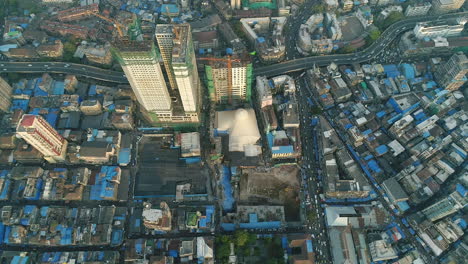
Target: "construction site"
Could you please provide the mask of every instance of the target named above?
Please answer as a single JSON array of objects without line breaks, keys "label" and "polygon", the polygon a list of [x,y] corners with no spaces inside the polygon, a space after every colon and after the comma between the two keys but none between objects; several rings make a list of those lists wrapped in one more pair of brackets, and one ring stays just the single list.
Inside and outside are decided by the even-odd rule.
[{"label": "construction site", "polygon": [[299,207],[298,198],[300,189],[299,176],[299,168],[294,165],[285,165],[283,166],[275,167],[271,168],[259,167],[252,169],[242,169],[240,176],[239,198],[239,202],[245,204],[257,204],[282,205],[285,207],[284,212],[287,221],[296,221],[299,214]]}]

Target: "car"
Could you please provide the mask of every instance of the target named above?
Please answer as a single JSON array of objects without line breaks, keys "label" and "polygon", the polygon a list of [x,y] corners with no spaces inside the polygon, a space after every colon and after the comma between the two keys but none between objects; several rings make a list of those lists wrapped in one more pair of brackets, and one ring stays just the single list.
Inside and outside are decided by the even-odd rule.
[{"label": "car", "polygon": [[28,67],[32,67],[32,64],[28,64]]},{"label": "car", "polygon": [[1,67],[6,66],[4,64],[0,64]]},{"label": "car", "polygon": [[3,71],[7,71],[6,67],[5,69],[4,67]]},{"label": "car", "polygon": [[71,65],[69,64],[65,64],[64,67],[69,67]]}]

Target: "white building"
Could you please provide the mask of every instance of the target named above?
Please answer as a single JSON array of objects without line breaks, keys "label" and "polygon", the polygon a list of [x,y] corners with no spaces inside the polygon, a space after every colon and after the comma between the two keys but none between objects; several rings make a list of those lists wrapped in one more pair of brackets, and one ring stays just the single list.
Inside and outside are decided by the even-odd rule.
[{"label": "white building", "polygon": [[379,261],[383,261],[397,258],[398,256],[396,252],[392,247],[392,246],[385,241],[383,240],[378,240],[370,243],[369,244],[369,248],[372,258],[373,261],[375,262]]},{"label": "white building", "polygon": [[156,24],[156,30],[155,34],[156,38],[163,62],[168,78],[170,85],[171,89],[177,89],[177,82],[176,82],[172,67],[172,61],[173,39],[174,39],[173,26],[168,24]]},{"label": "white building", "polygon": [[412,16],[422,16],[427,14],[431,8],[432,6],[432,4],[428,2],[423,2],[421,3],[417,3],[412,5],[408,5],[408,6],[405,11],[405,16],[409,17]]},{"label": "white building", "polygon": [[238,110],[216,112],[215,122],[217,131],[227,133],[229,134],[229,152],[244,152],[245,156],[258,156],[261,152],[261,147],[257,143],[261,137],[257,124],[257,120],[253,109],[236,109]]},{"label": "white building", "polygon": [[460,9],[463,5],[465,1],[466,0],[433,0],[432,3],[433,11],[438,14],[445,13],[456,10]]},{"label": "white building", "polygon": [[151,112],[155,112],[159,115],[166,116],[171,115],[171,100],[159,62],[159,55],[155,46],[151,41],[146,41],[142,42],[134,42],[130,45],[125,46],[121,45],[118,52],[118,58],[124,72],[138,100],[142,107]]},{"label": "white building", "polygon": [[51,163],[61,162],[65,160],[66,151],[68,143],[45,119],[38,115],[25,114],[22,118],[17,127],[16,133],[19,137],[24,139],[29,144],[43,154],[45,159]]},{"label": "white building", "polygon": [[460,21],[458,24],[450,25],[445,25],[431,26],[430,23],[418,23],[415,27],[413,31],[415,35],[418,39],[428,38],[445,37],[451,37],[460,35],[464,28],[466,21],[462,20],[464,21]]},{"label": "white building", "polygon": [[268,79],[264,76],[256,76],[256,81],[257,97],[259,101],[259,104],[262,108],[273,104],[273,99]]},{"label": "white building", "polygon": [[185,112],[190,112],[194,113],[198,111],[199,101],[200,83],[191,35],[190,26],[189,24],[174,25],[174,31],[177,32],[173,40],[172,59],[172,68],[177,84],[177,86],[182,103]]}]

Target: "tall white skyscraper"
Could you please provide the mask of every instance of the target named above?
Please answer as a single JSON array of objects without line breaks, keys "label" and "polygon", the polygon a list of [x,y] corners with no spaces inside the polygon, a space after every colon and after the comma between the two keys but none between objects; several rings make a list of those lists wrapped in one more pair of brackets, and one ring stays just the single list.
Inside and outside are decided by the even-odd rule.
[{"label": "tall white skyscraper", "polygon": [[175,25],[173,29],[175,33],[174,43],[172,53],[172,65],[179,92],[184,109],[187,112],[196,112],[198,109],[199,101],[200,83],[191,35],[190,26],[189,24],[183,24],[181,25]]},{"label": "tall white skyscraper", "polygon": [[199,98],[200,84],[191,33],[191,29],[189,24],[179,24],[175,25],[169,24],[160,24],[156,26],[156,38],[163,60],[170,84],[174,90],[178,90],[179,95],[185,112],[191,112],[193,113],[198,111],[198,102]]},{"label": "tall white skyscraper", "polygon": [[177,83],[176,83],[172,67],[172,59],[173,41],[174,37],[173,30],[173,25],[167,24],[157,24],[156,27],[156,34],[155,32],[156,39],[161,55],[170,85],[172,89],[177,89]]},{"label": "tall white skyscraper", "polygon": [[[190,24],[170,25],[159,24],[152,40],[122,42],[115,47],[115,54],[124,71],[139,102],[147,111],[154,123],[198,123],[200,86],[190,28]],[[164,71],[161,65],[161,59],[164,66]]]},{"label": "tall white skyscraper", "polygon": [[122,43],[116,50],[116,56],[120,63],[140,104],[149,112],[155,112],[159,114],[170,114],[172,109],[171,100],[159,61],[159,55],[153,41],[146,40],[140,42],[134,41],[126,45]]}]

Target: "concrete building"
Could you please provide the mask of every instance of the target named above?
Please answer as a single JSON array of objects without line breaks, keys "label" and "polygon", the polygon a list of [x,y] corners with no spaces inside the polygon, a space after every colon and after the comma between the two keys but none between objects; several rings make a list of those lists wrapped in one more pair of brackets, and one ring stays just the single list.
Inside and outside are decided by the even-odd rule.
[{"label": "concrete building", "polygon": [[341,0],[341,5],[343,12],[349,12],[353,9],[354,3],[353,1],[349,0]]},{"label": "concrete building", "polygon": [[174,43],[173,42],[174,37],[173,26],[168,24],[156,24],[156,30],[155,34],[156,38],[163,62],[168,78],[170,85],[171,89],[177,89],[177,82],[176,82],[172,67],[172,52]]},{"label": "concrete building", "polygon": [[29,144],[31,145],[44,155],[44,158],[51,163],[61,162],[65,160],[65,156],[68,142],[43,118],[41,116],[28,114],[23,116],[17,127],[17,135],[25,140]]},{"label": "concrete building", "polygon": [[231,65],[231,71],[229,74],[228,61],[211,61],[205,66],[206,76],[207,77],[209,94],[212,101],[219,103],[227,103],[230,99],[231,102],[250,101],[252,81],[252,64],[247,60],[240,58],[240,62],[234,61]]},{"label": "concrete building", "polygon": [[418,23],[413,30],[415,36],[419,39],[427,38],[444,37],[448,37],[459,36],[462,32],[464,30],[464,26],[467,20],[461,20],[457,23],[450,25],[440,25],[432,26],[431,23]]},{"label": "concrete building", "polygon": [[121,43],[116,51],[116,56],[139,102],[143,108],[150,112],[154,112],[160,118],[170,117],[172,108],[171,101],[164,77],[159,62],[159,58],[160,54],[152,41],[148,40],[140,42]]},{"label": "concrete building", "polygon": [[10,108],[11,104],[12,87],[2,78],[0,76],[0,110],[3,112],[8,112]]},{"label": "concrete building", "polygon": [[197,65],[193,45],[191,32],[189,24],[182,24],[178,25],[174,25],[173,29],[175,33],[174,43],[172,51],[172,66],[182,104],[185,112],[188,113],[192,113],[196,114],[199,109],[200,85],[200,80],[198,74]]},{"label": "concrete building", "polygon": [[231,9],[240,9],[241,7],[241,0],[230,0],[230,3]]},{"label": "concrete building", "polygon": [[440,85],[446,89],[451,91],[459,89],[467,80],[466,74],[468,73],[468,59],[464,53],[459,52],[451,56],[449,60],[438,68],[435,75]]},{"label": "concrete building", "polygon": [[94,14],[99,13],[99,8],[98,4],[92,4],[90,5],[82,6],[68,9],[59,11],[57,15],[58,20],[62,22],[66,22],[79,20],[87,18],[93,15]]},{"label": "concrete building", "polygon": [[286,21],[286,17],[256,17],[254,18],[244,18],[240,20],[242,28],[250,42],[255,46],[255,48],[259,55],[261,60],[271,62],[280,60],[284,58],[286,49],[285,46],[285,41],[283,31],[284,26]]},{"label": "concrete building", "polygon": [[468,198],[465,191],[461,190],[456,190],[458,191],[453,192],[447,197],[426,208],[422,210],[422,213],[430,220],[434,222],[451,214],[456,212],[468,204]]},{"label": "concrete building", "polygon": [[392,246],[385,241],[383,240],[378,240],[370,243],[369,244],[369,248],[372,258],[373,262],[383,261],[397,258],[398,257],[397,253],[392,247]]},{"label": "concrete building", "polygon": [[408,17],[415,16],[422,16],[427,14],[431,8],[432,6],[432,4],[428,2],[419,2],[417,3],[408,5],[408,6],[405,11],[404,15]]},{"label": "concrete building", "polygon": [[445,13],[456,10],[460,9],[463,5],[465,1],[466,0],[433,0],[432,3],[433,8],[433,12],[437,14]]},{"label": "concrete building", "polygon": [[334,46],[333,42],[342,38],[342,31],[335,14],[329,13],[324,14],[315,14],[308,18],[306,22],[300,26],[299,32],[299,36],[298,47],[303,54],[326,54],[332,52]]}]

